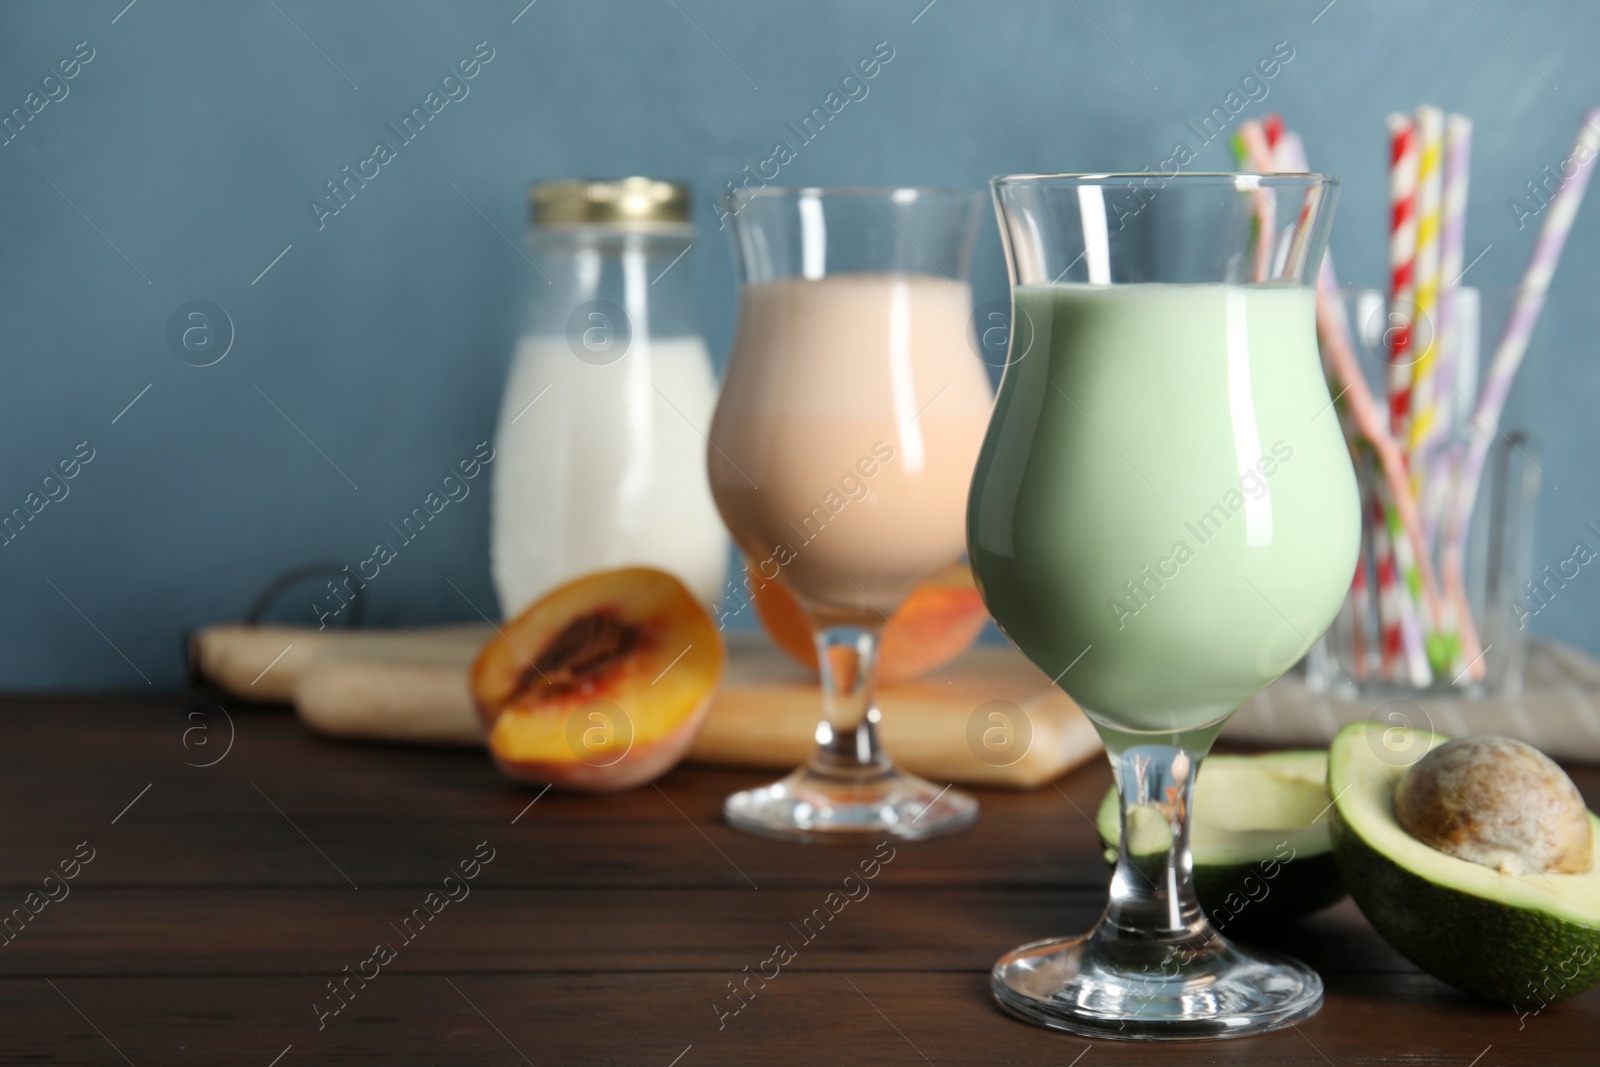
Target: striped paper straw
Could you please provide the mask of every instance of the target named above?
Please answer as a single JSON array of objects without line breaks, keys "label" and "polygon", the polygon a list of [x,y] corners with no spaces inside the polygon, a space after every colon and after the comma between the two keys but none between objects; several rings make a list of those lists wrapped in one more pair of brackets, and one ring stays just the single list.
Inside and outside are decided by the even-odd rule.
[{"label": "striped paper straw", "polygon": [[[1353,420],[1378,457],[1386,492],[1383,515],[1373,523],[1375,545],[1379,544],[1377,529],[1392,530],[1412,548],[1408,560],[1416,570],[1404,577],[1403,588],[1418,590],[1431,619],[1441,616],[1438,578],[1427,555],[1419,516],[1410,492],[1404,460],[1398,445],[1385,426],[1381,412],[1357,361],[1344,311],[1336,295],[1331,267],[1325,258],[1318,285],[1317,320],[1322,349],[1342,387],[1342,397]],[[1401,615],[1392,610],[1383,617],[1386,625],[1394,627],[1393,639],[1399,641]],[[1384,559],[1378,559],[1379,605],[1382,613],[1385,579]],[[1463,632],[1463,652],[1469,659],[1477,654],[1476,641]],[[1401,577],[1391,569],[1388,584],[1400,582]]]},{"label": "striped paper straw", "polygon": [[[1379,495],[1383,502],[1383,519],[1387,526],[1386,532],[1393,556],[1393,565],[1401,581],[1390,581],[1388,590],[1379,594],[1391,598],[1390,618],[1397,619],[1405,656],[1406,678],[1416,688],[1425,688],[1432,684],[1433,677],[1428,650],[1416,604],[1424,598],[1416,549],[1402,528],[1397,507],[1390,499],[1397,490],[1384,482],[1379,487]],[[1402,486],[1399,492],[1409,492],[1409,487]]]},{"label": "striped paper straw", "polygon": [[1400,610],[1395,600],[1399,585],[1378,486],[1374,483],[1370,510],[1365,521],[1372,541],[1379,617],[1379,677],[1392,680],[1401,676],[1398,666],[1403,655],[1402,634],[1399,622]]},{"label": "striped paper straw", "polygon": [[[1371,594],[1367,569],[1367,559],[1370,555],[1370,533],[1365,533],[1350,591],[1353,620],[1351,635],[1351,655],[1353,668],[1357,681],[1366,681],[1369,665],[1366,643],[1367,629],[1372,619]],[[1352,454],[1357,455],[1366,450],[1358,450],[1352,441]],[[1367,499],[1366,491],[1363,490],[1363,505]],[[1369,525],[1363,521],[1363,530]]]},{"label": "striped paper straw", "polygon": [[[1457,402],[1465,409],[1470,407],[1472,398],[1476,397],[1479,391],[1480,349],[1483,343],[1481,315],[1481,294],[1474,288],[1458,286],[1453,293],[1451,314],[1457,343],[1453,354]],[[1466,416],[1464,411],[1459,420],[1464,420]]]},{"label": "striped paper straw", "polygon": [[[1437,442],[1449,438],[1459,400],[1456,390],[1463,326],[1457,310],[1460,277],[1463,272],[1465,212],[1468,193],[1472,123],[1466,116],[1449,115],[1445,129],[1442,222],[1440,238],[1440,274],[1442,279],[1437,320],[1440,347],[1437,360],[1433,390],[1436,423],[1432,427],[1431,440]],[[1427,476],[1444,478],[1446,471],[1434,471],[1434,463],[1430,461]]]},{"label": "striped paper straw", "polygon": [[[1351,584],[1351,661],[1356,680],[1365,680],[1370,666],[1375,666],[1382,678],[1393,670],[1404,645],[1397,625],[1392,634],[1392,646],[1386,647],[1381,639],[1376,645],[1377,663],[1370,665],[1366,637],[1373,620],[1375,604],[1367,570],[1367,558],[1375,559],[1375,571],[1370,581],[1379,585],[1376,607],[1391,614],[1396,610],[1394,598],[1399,595],[1399,583],[1388,542],[1384,513],[1373,486],[1363,489],[1362,510],[1372,518],[1362,522],[1364,543]],[[1324,350],[1341,346],[1349,352],[1348,326],[1336,294],[1332,251],[1325,250],[1317,282],[1319,328]],[[1272,149],[1274,170],[1309,173],[1310,167],[1302,139],[1294,132],[1280,129]],[[1342,385],[1336,403],[1354,462],[1372,453],[1362,445],[1361,421],[1346,398],[1349,390]],[[1310,204],[1305,204],[1296,228],[1303,231]],[[1377,418],[1369,393],[1365,405],[1375,423]],[[1331,368],[1336,382],[1342,377],[1336,364]],[[1364,376],[1360,380],[1364,392],[1366,384]]]},{"label": "striped paper straw", "polygon": [[1544,223],[1517,293],[1514,305],[1498,344],[1480,396],[1467,472],[1475,476],[1480,470],[1489,443],[1493,438],[1516,372],[1522,360],[1546,298],[1550,282],[1584,194],[1600,144],[1600,108],[1589,111],[1577,137],[1570,157],[1576,170],[1561,186],[1548,208]]},{"label": "striped paper straw", "polygon": [[[1402,442],[1408,426],[1411,396],[1416,234],[1416,204],[1419,155],[1416,123],[1408,116],[1396,113],[1388,117],[1391,152],[1389,186],[1391,208],[1389,258],[1390,272],[1388,320],[1385,336],[1388,343],[1389,430]],[[1399,592],[1386,589],[1396,573],[1392,542],[1386,534],[1374,539],[1378,571],[1381,644],[1389,676],[1404,633]],[[1409,493],[1396,493],[1393,486],[1384,498],[1386,517],[1409,498]],[[1402,465],[1402,484],[1406,483]]]},{"label": "striped paper straw", "polygon": [[1275,140],[1268,133],[1268,141],[1271,152],[1271,162],[1274,172],[1306,172],[1307,168],[1304,162],[1304,149],[1297,134],[1281,128]]},{"label": "striped paper straw", "polygon": [[[1272,147],[1272,169],[1278,172],[1309,173],[1310,169],[1302,140],[1296,132],[1280,130],[1278,141]],[[1293,235],[1287,247],[1285,262],[1299,262],[1306,252],[1310,239],[1308,223],[1312,212],[1320,202],[1308,193],[1302,200],[1301,206],[1293,225]],[[1333,270],[1331,250],[1324,248],[1322,263],[1323,270],[1331,274]],[[1322,273],[1318,273],[1318,286],[1321,282]]]},{"label": "striped paper straw", "polygon": [[1406,437],[1407,452],[1412,458],[1413,488],[1417,488],[1421,474],[1420,455],[1422,442],[1428,438],[1436,417],[1434,367],[1439,347],[1438,304],[1440,285],[1440,236],[1443,195],[1443,112],[1434,106],[1419,107],[1416,119],[1417,138],[1420,144],[1416,204],[1415,295],[1411,342],[1415,356],[1411,369],[1411,405]]},{"label": "striped paper straw", "polygon": [[[1351,665],[1357,682],[1366,680],[1370,665],[1366,639],[1373,617],[1373,602],[1366,562],[1372,551],[1372,526],[1383,524],[1382,511],[1369,485],[1363,492],[1363,512],[1369,503],[1376,523],[1363,522],[1363,544],[1352,580],[1350,594],[1353,623],[1351,630]],[[1283,129],[1280,118],[1276,141],[1272,140],[1270,120],[1268,124],[1268,136],[1272,149],[1274,170],[1308,174],[1310,166],[1303,142],[1297,133]],[[1349,403],[1344,402],[1343,388],[1335,402],[1354,463],[1373,453],[1361,444],[1363,435]],[[1323,306],[1338,308],[1334,281],[1335,271],[1331,250],[1325,250],[1317,282],[1317,300],[1320,312]],[[1348,350],[1348,327],[1341,310],[1324,324],[1319,321],[1319,333],[1329,330],[1340,331],[1345,335],[1344,344]],[[1311,204],[1307,200],[1296,223],[1296,230],[1303,233]],[[1398,584],[1391,562],[1389,583],[1392,588]],[[1380,654],[1379,671],[1383,670],[1381,644],[1377,650]],[[1369,395],[1366,407],[1373,408]],[[1339,344],[1338,339],[1323,344]],[[1340,378],[1335,368],[1335,381]]]},{"label": "striped paper straw", "polygon": [[[1272,190],[1258,189],[1256,193],[1257,217],[1257,241],[1254,280],[1265,281],[1269,276],[1273,239],[1274,194]],[[1262,124],[1254,119],[1240,123],[1235,146],[1236,154],[1242,154],[1249,158],[1251,169],[1261,173],[1270,173],[1273,169],[1271,153]]]},{"label": "striped paper straw", "polygon": [[[1413,369],[1411,425],[1411,485],[1421,507],[1423,530],[1429,545],[1435,545],[1454,486],[1454,467],[1450,444],[1451,414],[1454,410],[1454,352],[1459,340],[1453,313],[1454,291],[1461,275],[1467,195],[1467,156],[1473,124],[1459,114],[1444,119],[1436,107],[1425,107],[1417,112],[1422,145],[1418,201],[1417,315],[1422,327],[1422,346]],[[1450,594],[1450,582],[1445,582],[1440,613],[1429,636],[1429,658],[1437,672],[1455,673],[1461,663],[1461,624],[1466,624],[1470,644],[1476,645],[1469,605]]]},{"label": "striped paper straw", "polygon": [[[1427,655],[1416,609],[1418,601],[1426,606],[1430,618],[1438,619],[1442,607],[1438,584],[1423,540],[1421,523],[1409,490],[1404,460],[1396,441],[1386,431],[1378,408],[1354,354],[1349,327],[1337,295],[1331,254],[1324,255],[1317,283],[1317,322],[1323,349],[1342,387],[1341,394],[1350,417],[1376,453],[1387,493],[1375,484],[1375,493],[1383,495],[1383,505],[1372,522],[1379,610],[1387,630],[1379,646],[1405,650],[1408,675],[1423,687],[1431,683]],[[1280,143],[1294,168],[1309,172],[1309,163],[1298,135],[1288,133]],[[1258,168],[1265,153],[1265,144],[1241,137]],[[1391,557],[1395,540],[1407,542],[1408,550],[1396,559]]]},{"label": "striped paper straw", "polygon": [[1276,150],[1285,131],[1285,125],[1281,114],[1274,112],[1266,115],[1263,120],[1263,130],[1267,145],[1269,149]]},{"label": "striped paper straw", "polygon": [[[1428,544],[1437,545],[1454,487],[1459,457],[1454,436],[1459,409],[1466,393],[1460,392],[1460,367],[1470,357],[1476,340],[1467,333],[1476,330],[1476,318],[1460,307],[1459,283],[1464,261],[1464,229],[1470,156],[1471,120],[1459,115],[1449,115],[1445,125],[1442,218],[1440,236],[1440,275],[1442,280],[1436,317],[1438,348],[1430,392],[1433,413],[1430,426],[1413,448],[1412,467]],[[1417,440],[1419,426],[1413,425],[1413,437]]]},{"label": "striped paper straw", "polygon": [[1462,468],[1460,486],[1447,528],[1443,565],[1450,570],[1452,587],[1464,588],[1464,547],[1466,528],[1472,516],[1488,451],[1499,430],[1499,422],[1514,378],[1538,320],[1554,272],[1589,181],[1600,146],[1600,108],[1588,111],[1568,159],[1574,169],[1546,208],[1544,221],[1489,368],[1475,412],[1469,446]]},{"label": "striped paper straw", "polygon": [[[1419,148],[1416,211],[1415,296],[1411,335],[1412,350],[1410,415],[1405,440],[1413,495],[1422,498],[1422,478],[1428,464],[1423,447],[1437,421],[1437,404],[1435,366],[1441,340],[1438,311],[1440,287],[1440,234],[1442,219],[1444,114],[1438,107],[1424,106],[1417,110],[1415,125]],[[1441,611],[1432,617],[1427,651],[1434,670],[1448,671],[1456,656],[1457,643],[1454,613],[1441,599]],[[1399,546],[1396,554],[1410,585],[1415,589],[1413,574],[1405,567],[1410,546]]]},{"label": "striped paper straw", "polygon": [[1391,212],[1389,255],[1390,276],[1389,299],[1390,328],[1386,332],[1389,350],[1389,419],[1391,432],[1404,436],[1408,426],[1411,392],[1410,348],[1414,293],[1414,259],[1416,251],[1416,198],[1418,151],[1415,123],[1406,115],[1395,113],[1387,118],[1391,147],[1389,186]]},{"label": "striped paper straw", "polygon": [[[1334,282],[1335,271],[1331,250],[1325,250],[1317,282],[1318,327],[1324,352],[1334,348],[1350,353],[1348,326],[1339,303]],[[1383,511],[1372,488],[1363,492],[1363,512],[1370,500],[1372,521],[1363,521],[1364,542],[1370,541],[1373,552],[1381,551],[1383,565],[1377,566],[1374,579],[1379,585],[1378,606],[1393,613],[1395,596],[1399,595],[1399,585],[1388,543]],[[1356,680],[1365,680],[1368,671],[1367,628],[1372,619],[1373,605],[1364,555],[1359,555],[1350,591],[1353,620],[1351,658]],[[1280,128],[1272,153],[1274,170],[1308,173],[1311,167],[1300,135]],[[1348,382],[1335,401],[1355,461],[1367,450],[1361,447],[1361,417],[1351,409],[1362,404],[1362,400],[1348,401]],[[1380,677],[1391,668],[1402,649],[1402,639],[1398,627],[1393,631],[1393,647],[1388,651],[1380,640],[1378,648]],[[1369,417],[1376,423],[1377,417],[1364,378],[1356,368]],[[1303,233],[1310,202],[1304,204],[1295,229]],[[1329,358],[1336,382],[1343,378],[1337,358]]]}]

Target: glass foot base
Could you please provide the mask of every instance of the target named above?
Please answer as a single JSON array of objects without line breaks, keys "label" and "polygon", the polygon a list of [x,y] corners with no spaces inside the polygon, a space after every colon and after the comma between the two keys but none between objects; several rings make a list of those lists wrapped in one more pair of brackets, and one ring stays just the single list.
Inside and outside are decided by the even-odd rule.
[{"label": "glass foot base", "polygon": [[889,766],[863,775],[826,774],[806,765],[776,783],[730,795],[724,803],[726,821],[737,828],[760,835],[807,842],[856,841],[874,837],[916,840],[952,833],[971,825],[977,814],[977,802],[972,797],[948,787],[940,787]]},{"label": "glass foot base", "polygon": [[1092,933],[1086,937],[1040,941],[1016,949],[997,963],[990,978],[993,995],[1004,1010],[1031,1023],[1088,1037],[1133,1040],[1176,1040],[1254,1035],[1281,1028],[1314,1015],[1322,1007],[1323,983],[1315,972],[1299,961],[1239,947],[1212,933],[1205,938],[1199,951],[1153,943],[1099,942]]}]

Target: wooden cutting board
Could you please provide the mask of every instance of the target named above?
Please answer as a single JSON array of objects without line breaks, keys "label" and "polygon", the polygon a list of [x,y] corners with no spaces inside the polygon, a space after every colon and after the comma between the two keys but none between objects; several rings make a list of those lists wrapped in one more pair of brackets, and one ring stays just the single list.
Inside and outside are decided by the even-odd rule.
[{"label": "wooden cutting board", "polygon": [[[244,699],[292,702],[303,722],[317,732],[341,738],[426,744],[482,745],[485,737],[466,684],[469,665],[493,628],[479,625],[384,631],[321,631],[288,627],[210,627],[195,634],[192,648],[201,670],[227,692]],[[1101,752],[1100,739],[1074,702],[1009,646],[977,646],[935,673],[879,691],[883,748],[908,770],[941,781],[1019,788],[1042,785]],[[799,765],[812,750],[821,704],[816,679],[757,634],[730,634],[728,668],[709,715],[687,758],[709,764],[785,769]]]}]

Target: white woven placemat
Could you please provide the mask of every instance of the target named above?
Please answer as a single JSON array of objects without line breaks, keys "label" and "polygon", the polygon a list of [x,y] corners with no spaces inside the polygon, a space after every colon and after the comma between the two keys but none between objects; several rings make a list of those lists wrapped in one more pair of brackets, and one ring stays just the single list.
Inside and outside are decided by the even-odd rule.
[{"label": "white woven placemat", "polygon": [[1351,722],[1369,720],[1388,726],[1426,727],[1448,735],[1497,734],[1518,738],[1555,757],[1574,761],[1600,763],[1600,663],[1580,651],[1552,642],[1531,642],[1522,694],[1510,699],[1393,698],[1384,700],[1350,701],[1333,694],[1309,691],[1298,675],[1284,677],[1245,704],[1223,728],[1224,740],[1278,747],[1326,745],[1339,728]]}]

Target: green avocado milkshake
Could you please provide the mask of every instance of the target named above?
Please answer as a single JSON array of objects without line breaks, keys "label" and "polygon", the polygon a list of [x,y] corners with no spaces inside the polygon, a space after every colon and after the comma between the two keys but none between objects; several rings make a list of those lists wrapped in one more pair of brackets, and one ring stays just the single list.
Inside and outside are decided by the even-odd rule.
[{"label": "green avocado milkshake", "polygon": [[1267,1032],[1310,1017],[1323,1002],[1323,980],[1302,962],[1233,943],[1209,925],[1196,892],[1190,833],[1196,773],[1227,716],[1296,661],[1338,613],[1354,573],[1359,539],[1359,503],[1351,461],[1317,357],[1314,287],[1337,193],[1337,180],[1317,174],[1017,174],[992,181],[1014,301],[1008,361],[978,460],[968,504],[968,551],[982,596],[1006,637],[1080,704],[1099,730],[1116,778],[1120,840],[1133,841],[1140,828],[1162,831],[1154,851],[1118,852],[1106,912],[1087,934],[1030,941],[1001,956],[991,972],[991,993],[1003,1010],[1038,1025],[1101,1038],[1186,1040]]},{"label": "green avocado milkshake", "polygon": [[1299,659],[1337,613],[1355,568],[1359,536],[1358,501],[1351,465],[1316,354],[1313,290],[1306,285],[1154,284],[1016,286],[1013,349],[976,471],[968,512],[969,551],[982,594],[1006,636],[1072,695],[1097,723],[1128,733],[1188,731],[1218,723]]}]

